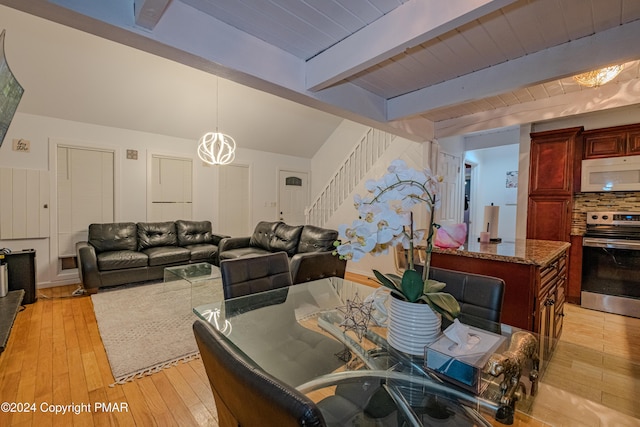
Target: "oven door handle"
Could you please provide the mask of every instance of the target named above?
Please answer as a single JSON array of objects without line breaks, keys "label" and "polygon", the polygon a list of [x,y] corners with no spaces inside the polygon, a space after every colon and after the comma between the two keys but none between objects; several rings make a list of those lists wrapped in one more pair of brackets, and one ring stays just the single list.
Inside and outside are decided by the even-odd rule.
[{"label": "oven door handle", "polygon": [[640,242],[631,241],[623,240],[604,239],[588,238],[583,238],[583,246],[590,247],[596,247],[617,249],[621,249],[640,250]]}]

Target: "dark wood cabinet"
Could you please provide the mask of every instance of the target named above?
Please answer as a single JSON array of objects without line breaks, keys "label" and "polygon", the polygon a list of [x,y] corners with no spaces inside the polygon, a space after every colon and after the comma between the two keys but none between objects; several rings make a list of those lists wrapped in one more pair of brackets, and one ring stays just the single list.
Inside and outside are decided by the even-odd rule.
[{"label": "dark wood cabinet", "polygon": [[640,155],[640,129],[630,132],[629,131],[627,142],[627,153],[630,155]]},{"label": "dark wood cabinet", "polygon": [[571,246],[569,252],[569,259],[572,261],[569,263],[568,282],[566,288],[566,301],[575,304],[580,304],[581,298],[582,265],[583,247],[583,237],[579,235],[572,235],[570,240]]},{"label": "dark wood cabinet", "polygon": [[584,152],[583,159],[589,159],[624,156],[629,155],[636,155],[640,154],[640,124],[630,125],[590,130],[583,132],[584,148]]},{"label": "dark wood cabinet", "polygon": [[574,149],[573,134],[553,131],[531,134],[532,140],[530,154],[530,172],[529,195],[571,195],[573,178],[572,173],[572,160]]},{"label": "dark wood cabinet", "polygon": [[570,241],[572,196],[530,196],[528,201],[527,222],[527,238],[541,240]]},{"label": "dark wood cabinet", "polygon": [[550,357],[556,343],[562,331],[564,312],[565,290],[567,278],[567,258],[565,252],[562,255],[540,270],[538,278],[539,282],[537,289],[538,293],[537,298],[536,307],[537,318],[533,321],[540,338],[540,359],[543,361]]},{"label": "dark wood cabinet", "polygon": [[527,239],[570,241],[571,211],[573,204],[573,193],[579,185],[581,142],[580,135],[583,128],[570,128],[568,129],[531,133],[530,168],[529,195],[527,218]]}]

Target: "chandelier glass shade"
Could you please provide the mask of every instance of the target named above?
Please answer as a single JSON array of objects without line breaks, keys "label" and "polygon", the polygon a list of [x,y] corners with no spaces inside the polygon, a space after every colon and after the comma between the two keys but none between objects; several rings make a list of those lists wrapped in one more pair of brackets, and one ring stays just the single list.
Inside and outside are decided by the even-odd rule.
[{"label": "chandelier glass shade", "polygon": [[577,75],[573,77],[575,81],[584,86],[589,87],[597,87],[607,83],[614,79],[624,68],[622,64],[620,64],[591,71]]},{"label": "chandelier glass shade", "polygon": [[235,158],[235,152],[236,144],[233,138],[225,134],[215,131],[217,132],[207,132],[199,139],[198,155],[201,160],[212,165],[225,165],[231,163]]}]

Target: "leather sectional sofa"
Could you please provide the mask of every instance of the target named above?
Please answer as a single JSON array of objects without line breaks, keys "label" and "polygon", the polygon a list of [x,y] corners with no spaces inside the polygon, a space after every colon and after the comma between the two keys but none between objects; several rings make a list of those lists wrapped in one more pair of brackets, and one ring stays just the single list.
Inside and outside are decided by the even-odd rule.
[{"label": "leather sectional sofa", "polygon": [[258,256],[282,251],[288,254],[292,282],[296,284],[333,276],[344,277],[347,262],[333,255],[334,243],[338,238],[338,231],[307,225],[292,226],[280,221],[272,222],[263,221],[258,223],[252,235],[247,237],[234,237],[222,239],[219,244],[219,261],[243,257]]},{"label": "leather sectional sofa", "polygon": [[211,221],[193,221],[179,220],[174,222],[136,223],[130,222],[116,223],[90,224],[88,232],[88,241],[78,242],[76,248],[80,278],[86,291],[94,294],[99,288],[116,285],[162,279],[165,267],[200,262],[207,262],[218,265],[218,243],[227,236],[212,233]]}]

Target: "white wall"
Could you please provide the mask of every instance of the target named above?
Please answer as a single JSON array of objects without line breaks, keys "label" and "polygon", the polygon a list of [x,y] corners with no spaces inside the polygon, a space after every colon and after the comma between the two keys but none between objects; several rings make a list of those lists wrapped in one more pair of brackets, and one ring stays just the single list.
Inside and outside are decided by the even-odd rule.
[{"label": "white wall", "polygon": [[316,153],[311,160],[312,181],[311,186],[311,195],[312,199],[318,195],[325,187],[338,170],[342,163],[365,134],[369,128],[363,125],[353,122],[344,119],[342,122]]},{"label": "white wall", "polygon": [[[51,153],[50,140],[61,141],[89,147],[98,147],[114,149],[116,153],[116,186],[115,221],[145,221],[147,216],[147,191],[148,157],[152,154],[166,154],[194,159],[194,179],[193,218],[199,220],[211,220],[215,231],[225,233],[218,226],[218,205],[224,202],[218,200],[217,167],[204,166],[196,154],[197,141],[186,140],[167,136],[69,121],[46,117],[18,113],[14,118],[4,143],[0,149],[0,167],[46,170],[50,170],[52,187],[50,210],[52,226],[57,222],[55,195],[55,151]],[[277,200],[278,168],[306,172],[310,172],[310,160],[301,158],[244,149],[237,148],[236,163],[251,165],[252,208],[251,218],[254,224],[260,220],[274,220],[277,216],[276,208],[271,204]],[[0,241],[0,246],[15,250],[34,248],[37,252],[38,275],[37,280],[39,287],[53,286],[65,283],[77,283],[77,274],[59,274],[57,266],[58,257],[55,242],[56,227],[51,226],[51,239],[9,240]],[[31,151],[27,153],[12,151],[12,138],[28,139],[31,143]],[[126,159],[126,149],[138,150],[138,160]]]},{"label": "white wall", "polygon": [[468,151],[465,155],[465,161],[477,164],[477,182],[475,186],[476,191],[471,197],[471,228],[470,233],[471,239],[475,239],[479,236],[480,228],[484,220],[484,207],[492,204],[500,206],[498,236],[505,242],[514,242],[516,237],[517,199],[517,189],[513,194],[511,199],[508,193],[514,190],[506,188],[506,172],[511,171],[518,171],[520,145],[516,143],[497,147]]}]

